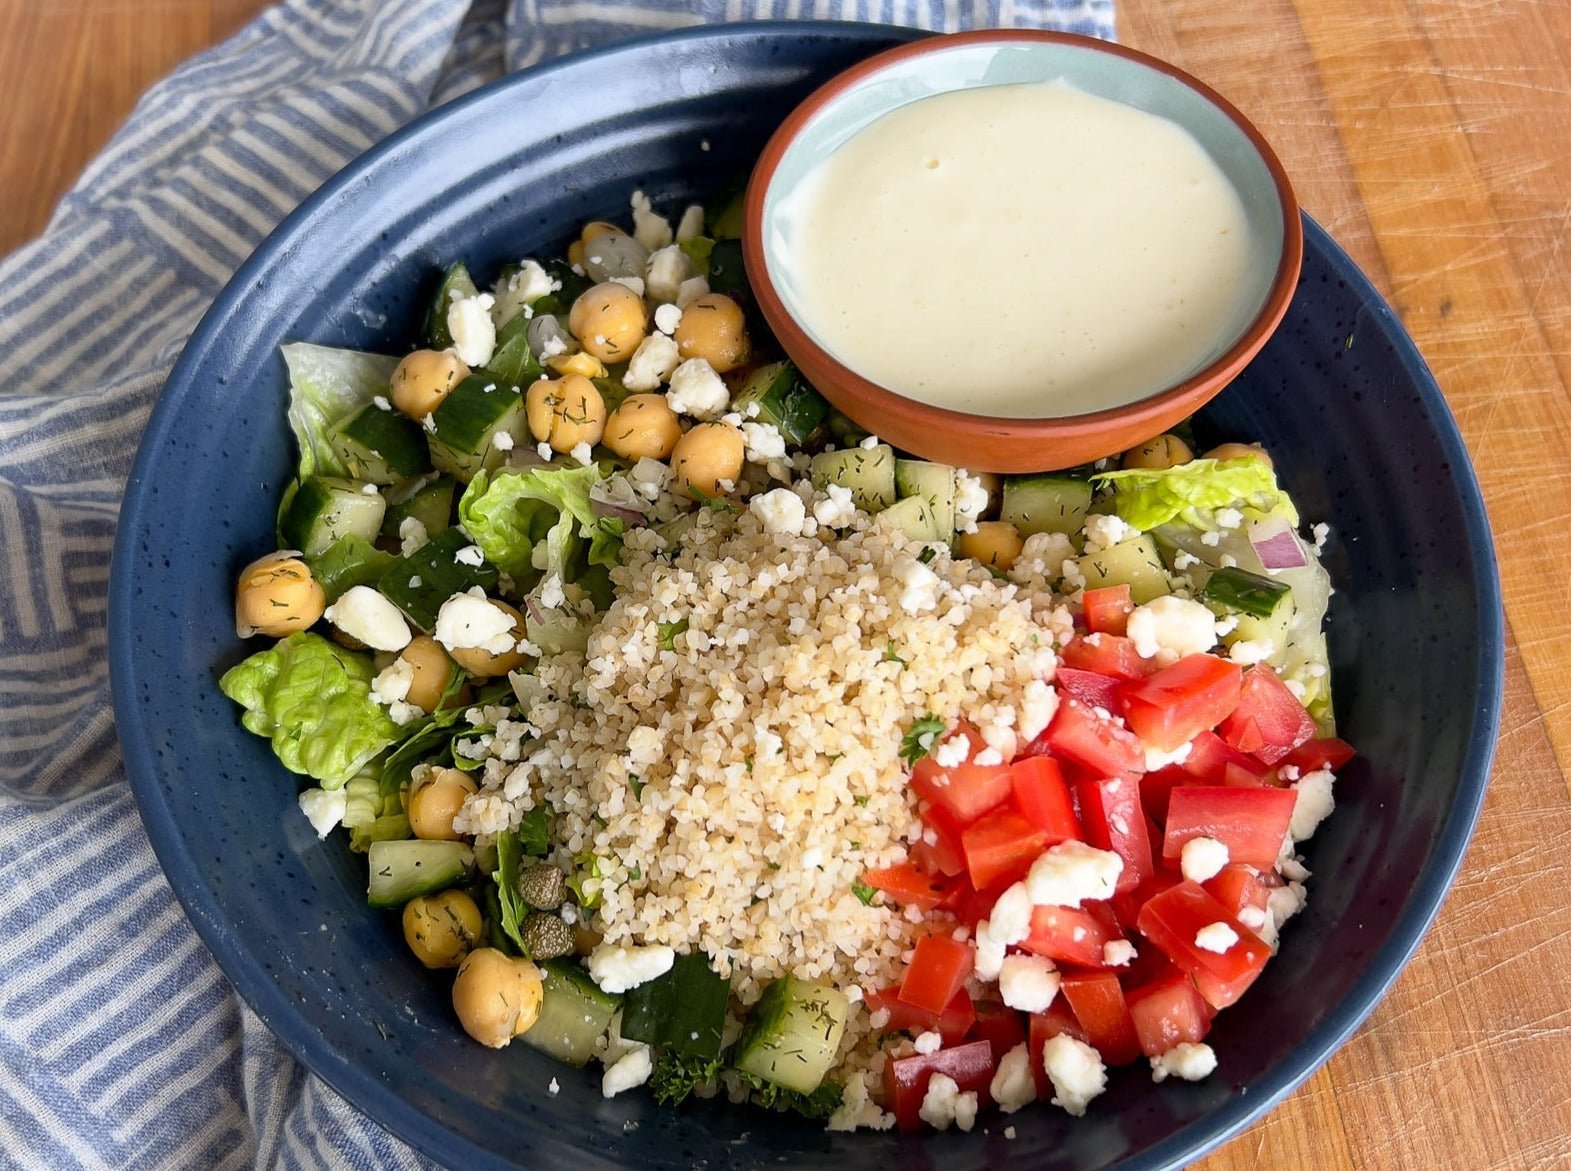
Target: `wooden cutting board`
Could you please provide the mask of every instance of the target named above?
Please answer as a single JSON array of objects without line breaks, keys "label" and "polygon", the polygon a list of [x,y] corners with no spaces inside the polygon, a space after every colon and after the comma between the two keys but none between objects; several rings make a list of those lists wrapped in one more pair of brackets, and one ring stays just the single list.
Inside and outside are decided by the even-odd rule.
[{"label": "wooden cutting board", "polygon": [[[1203,1171],[1571,1168],[1571,789],[1571,628],[1561,607],[1571,579],[1571,438],[1571,122],[1571,0],[1119,0],[1120,39],[1188,67],[1255,118],[1286,162],[1308,211],[1324,223],[1394,302],[1449,398],[1473,456],[1495,524],[1510,632],[1503,734],[1489,800],[1459,883],[1415,960],[1365,1027],[1325,1068],[1268,1117],[1198,1165]],[[148,84],[261,9],[257,0],[0,0],[0,253],[26,240]]]}]

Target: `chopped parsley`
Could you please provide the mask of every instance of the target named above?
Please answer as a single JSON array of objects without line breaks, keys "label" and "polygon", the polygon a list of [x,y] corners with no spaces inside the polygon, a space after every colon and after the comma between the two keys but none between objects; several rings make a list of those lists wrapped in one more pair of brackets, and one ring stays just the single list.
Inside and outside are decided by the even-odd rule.
[{"label": "chopped parsley", "polygon": [[909,768],[929,754],[936,740],[945,730],[945,722],[932,712],[928,712],[913,723],[902,739],[900,749],[900,755]]},{"label": "chopped parsley", "polygon": [[752,1091],[753,1100],[763,1107],[789,1110],[811,1119],[826,1119],[838,1109],[843,1097],[843,1087],[837,1083],[826,1080],[810,1093],[805,1094],[742,1072],[741,1079]]},{"label": "chopped parsley", "polygon": [[871,906],[877,893],[876,889],[861,880],[852,883],[852,893],[865,905]]},{"label": "chopped parsley", "polygon": [[634,794],[635,800],[641,800],[641,795],[645,785],[637,776],[630,773],[628,776],[628,783]]},{"label": "chopped parsley", "polygon": [[933,547],[929,545],[924,547],[918,555],[917,560],[924,565],[931,563],[937,557],[937,550]]},{"label": "chopped parsley", "polygon": [[887,643],[882,661],[887,662],[895,662],[900,664],[902,668],[908,665],[906,660],[896,653],[896,645],[892,640]]},{"label": "chopped parsley", "polygon": [[664,1105],[676,1105],[683,1101],[699,1087],[708,1084],[717,1076],[722,1064],[719,1057],[706,1061],[684,1056],[670,1049],[662,1049],[656,1058],[648,1083],[658,1102]]},{"label": "chopped parsley", "polygon": [[657,635],[660,646],[666,650],[675,651],[675,637],[689,629],[689,621],[684,618],[674,622],[662,622],[657,624]]}]

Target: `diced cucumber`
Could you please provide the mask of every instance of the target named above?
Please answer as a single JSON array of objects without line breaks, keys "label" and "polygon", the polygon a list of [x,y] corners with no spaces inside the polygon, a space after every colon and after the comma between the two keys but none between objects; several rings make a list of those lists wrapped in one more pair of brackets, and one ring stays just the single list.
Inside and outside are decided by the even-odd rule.
[{"label": "diced cucumber", "polygon": [[494,353],[485,369],[498,383],[525,388],[541,376],[543,369],[530,348],[527,332],[533,313],[526,315],[521,312],[512,318],[498,331]]},{"label": "diced cucumber", "polygon": [[329,441],[355,479],[386,485],[394,484],[420,475],[430,468],[429,451],[421,427],[402,413],[371,403],[349,417],[336,428]]},{"label": "diced cucumber", "polygon": [[1211,573],[1201,593],[1201,599],[1231,610],[1261,618],[1269,618],[1282,605],[1291,605],[1291,588],[1286,584],[1233,566],[1224,566]]},{"label": "diced cucumber", "polygon": [[710,253],[707,276],[707,282],[712,292],[726,295],[745,307],[751,305],[753,301],[751,286],[744,267],[740,239],[719,239]]},{"label": "diced cucumber", "polygon": [[1080,557],[1078,564],[1089,589],[1124,584],[1130,585],[1132,600],[1139,605],[1171,592],[1171,585],[1158,553],[1155,540],[1148,534],[1141,533],[1129,538],[1107,549]]},{"label": "diced cucumber", "polygon": [[477,585],[489,592],[495,587],[499,575],[494,566],[483,564],[477,567],[455,561],[457,552],[470,544],[469,538],[457,527],[447,529],[407,556],[399,559],[377,582],[377,589],[392,602],[417,626],[426,631],[433,629],[439,609],[452,595]]},{"label": "diced cucumber", "polygon": [[1272,659],[1280,662],[1285,656],[1290,640],[1296,612],[1296,605],[1290,591],[1268,616],[1260,616],[1232,610],[1213,604],[1212,608],[1232,615],[1237,623],[1230,632],[1222,638],[1223,644],[1230,646],[1239,641],[1269,641],[1273,648]]},{"label": "diced cucumber", "polygon": [[431,478],[405,485],[388,493],[388,508],[382,530],[384,536],[397,538],[404,519],[413,517],[423,526],[428,536],[434,536],[450,528],[457,482],[450,476],[438,475]]},{"label": "diced cucumber", "polygon": [[327,603],[331,604],[350,588],[359,585],[373,585],[397,560],[396,556],[378,549],[354,534],[347,534],[337,540],[321,554],[308,559],[312,574],[325,593]]},{"label": "diced cucumber", "polygon": [[[792,362],[782,361],[761,366],[751,374],[735,398],[730,409],[757,422],[774,425],[789,447],[800,448],[827,417],[830,405],[805,381]],[[748,408],[756,404],[756,414],[750,414]]]},{"label": "diced cucumber", "polygon": [[1080,530],[1090,509],[1093,491],[1090,483],[1085,480],[1053,475],[1008,476],[1004,482],[1000,519],[1010,522],[1023,536],[1051,532],[1074,534]]},{"label": "diced cucumber", "polygon": [[369,543],[376,541],[386,509],[386,501],[379,492],[364,492],[367,483],[328,477],[311,477],[301,482],[289,498],[279,519],[280,537],[286,547],[300,549],[307,558],[321,555],[341,536],[354,535]]},{"label": "diced cucumber", "polygon": [[453,345],[453,338],[447,323],[448,310],[454,300],[477,295],[478,289],[463,261],[456,261],[448,268],[437,288],[428,311],[425,332],[429,347],[436,350],[443,350]]},{"label": "diced cucumber", "polygon": [[543,976],[543,996],[537,1021],[521,1036],[524,1042],[552,1056],[576,1066],[583,1066],[594,1056],[596,1042],[606,1031],[621,999],[601,990],[576,962],[569,960],[552,960],[540,964]]},{"label": "diced cucumber", "polygon": [[446,889],[468,880],[473,873],[474,852],[467,844],[455,841],[411,839],[407,840],[373,842],[369,849],[369,871],[368,902],[372,907],[387,909],[400,907],[413,898]]},{"label": "diced cucumber", "polygon": [[786,975],[769,986],[752,1009],[736,1047],[733,1064],[739,1070],[800,1093],[811,1093],[822,1081],[834,1061],[850,1005],[840,991]]},{"label": "diced cucumber", "polygon": [[878,513],[878,523],[891,526],[911,540],[924,543],[941,541],[947,544],[953,535],[953,521],[951,517],[948,527],[941,526],[927,500],[915,496],[900,500]]},{"label": "diced cucumber", "polygon": [[707,956],[697,953],[678,956],[670,970],[662,976],[627,991],[620,1029],[623,1038],[646,1043],[697,1061],[712,1061],[721,1052],[730,981],[712,971]]},{"label": "diced cucumber", "polygon": [[878,512],[895,502],[895,461],[892,446],[880,444],[869,449],[858,447],[822,453],[813,457],[810,467],[810,475],[815,488],[822,491],[832,484],[849,489],[856,506],[868,512]]},{"label": "diced cucumber", "polygon": [[897,459],[895,463],[895,485],[898,496],[902,498],[919,498],[925,501],[937,534],[933,539],[948,540],[955,530],[956,469],[947,465],[924,461]]},{"label": "diced cucumber", "polygon": [[437,469],[467,483],[482,469],[491,470],[503,463],[506,452],[494,445],[495,437],[505,431],[519,441],[525,434],[525,413],[523,397],[515,386],[503,384],[484,371],[462,380],[431,413],[429,442],[432,461]]},{"label": "diced cucumber", "polygon": [[830,407],[825,423],[828,431],[838,445],[847,448],[856,446],[868,437],[870,433],[836,408]]}]

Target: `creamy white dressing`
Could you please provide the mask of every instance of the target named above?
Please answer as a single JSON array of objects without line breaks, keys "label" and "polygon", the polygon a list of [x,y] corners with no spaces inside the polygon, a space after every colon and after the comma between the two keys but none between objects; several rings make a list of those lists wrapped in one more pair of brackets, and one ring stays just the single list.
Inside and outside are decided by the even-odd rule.
[{"label": "creamy white dressing", "polygon": [[1256,291],[1248,278],[1255,246],[1240,198],[1218,166],[1188,132],[1164,118],[1054,82],[994,86],[957,91],[911,102],[871,123],[817,165],[779,207],[783,259],[794,311],[818,342],[863,376],[902,395],[949,408],[1000,417],[1060,417],[1128,403],[1177,383],[1214,359],[1247,322]]}]

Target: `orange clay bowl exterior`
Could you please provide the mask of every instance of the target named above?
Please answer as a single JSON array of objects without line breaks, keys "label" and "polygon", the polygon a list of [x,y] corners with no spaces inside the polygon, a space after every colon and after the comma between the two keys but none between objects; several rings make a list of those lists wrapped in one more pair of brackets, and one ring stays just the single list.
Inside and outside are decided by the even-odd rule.
[{"label": "orange clay bowl exterior", "polygon": [[[768,142],[752,174],[745,199],[742,244],[744,263],[760,313],[806,379],[843,413],[865,429],[900,448],[927,459],[979,471],[1016,473],[1073,467],[1129,449],[1179,423],[1227,387],[1265,343],[1282,320],[1296,285],[1303,257],[1303,234],[1297,201],[1283,166],[1259,131],[1237,109],[1206,85],[1166,62],[1122,46],[1070,34],[1022,30],[991,30],[926,38],[880,53],[850,68],[813,93],[787,117]],[[784,154],[813,119],[851,89],[890,67],[966,45],[999,46],[1051,43],[1121,58],[1121,68],[1141,67],[1167,76],[1194,91],[1235,125],[1250,142],[1269,174],[1280,210],[1282,239],[1274,276],[1262,306],[1242,334],[1216,360],[1183,381],[1130,404],[1066,417],[1000,418],[952,410],[913,400],[861,376],[815,342],[785,305],[771,277],[763,243],[765,201]]]}]

